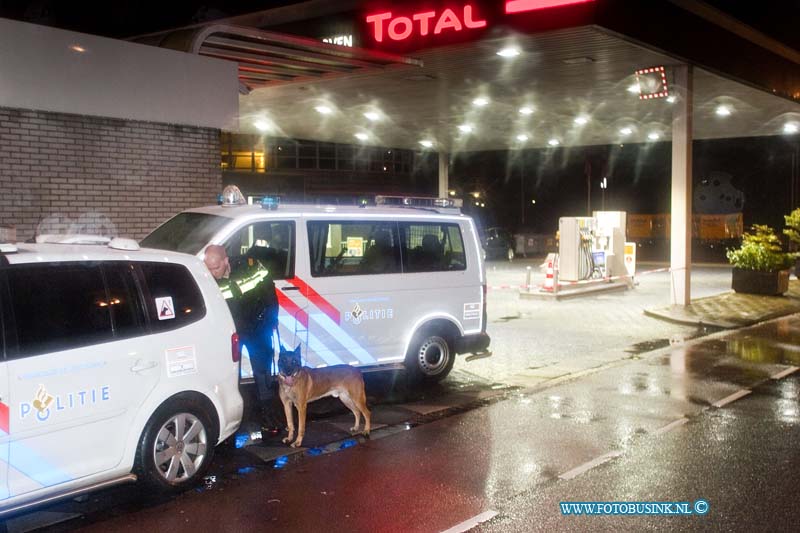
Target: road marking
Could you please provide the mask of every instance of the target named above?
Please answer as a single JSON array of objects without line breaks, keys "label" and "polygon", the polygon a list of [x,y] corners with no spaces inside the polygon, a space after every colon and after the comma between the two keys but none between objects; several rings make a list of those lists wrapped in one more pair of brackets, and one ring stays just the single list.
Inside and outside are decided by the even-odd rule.
[{"label": "road marking", "polygon": [[689,421],[689,419],[685,417],[676,420],[664,426],[653,431],[652,434],[658,435],[663,434],[676,428],[681,426]]},{"label": "road marking", "polygon": [[490,520],[499,514],[497,511],[489,510],[475,516],[448,529],[441,533],[463,533],[475,527],[481,523]]},{"label": "road marking", "polygon": [[561,480],[570,480],[582,474],[591,469],[622,455],[621,451],[614,450],[610,452],[581,465],[558,476]]},{"label": "road marking", "polygon": [[782,371],[771,376],[769,377],[774,380],[778,380],[791,374],[797,371],[800,367],[792,366]]},{"label": "road marking", "polygon": [[712,404],[715,407],[720,408],[747,395],[751,393],[751,391],[747,389],[742,389]]}]

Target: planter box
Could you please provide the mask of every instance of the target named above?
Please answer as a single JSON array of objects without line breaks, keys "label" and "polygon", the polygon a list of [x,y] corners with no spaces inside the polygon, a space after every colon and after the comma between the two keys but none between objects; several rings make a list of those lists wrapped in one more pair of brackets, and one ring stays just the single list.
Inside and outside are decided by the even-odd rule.
[{"label": "planter box", "polygon": [[741,293],[768,295],[781,295],[788,291],[789,279],[789,269],[773,272],[766,272],[738,269],[740,268],[733,268],[732,286],[735,291]]}]

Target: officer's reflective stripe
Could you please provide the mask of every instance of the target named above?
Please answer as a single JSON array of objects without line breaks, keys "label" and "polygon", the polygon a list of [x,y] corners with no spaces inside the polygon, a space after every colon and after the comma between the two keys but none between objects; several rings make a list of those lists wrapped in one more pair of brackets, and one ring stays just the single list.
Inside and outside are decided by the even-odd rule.
[{"label": "officer's reflective stripe", "polygon": [[369,353],[354,339],[345,331],[331,320],[326,314],[318,313],[314,313],[310,315],[312,319],[320,325],[346,349],[356,357],[362,363],[373,363],[377,360]]},{"label": "officer's reflective stripe", "polygon": [[[344,362],[336,356],[333,351],[329,349],[313,335],[308,331],[308,348],[312,351],[329,365],[341,364]],[[281,324],[290,331],[297,331],[296,328],[297,321],[293,317],[285,315],[279,315],[279,319]]]}]

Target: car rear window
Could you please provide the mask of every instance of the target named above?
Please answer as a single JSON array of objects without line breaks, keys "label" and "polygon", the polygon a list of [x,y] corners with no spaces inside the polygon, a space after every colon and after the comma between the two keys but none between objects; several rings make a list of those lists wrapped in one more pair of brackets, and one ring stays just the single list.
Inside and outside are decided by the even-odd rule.
[{"label": "car rear window", "polygon": [[188,270],[183,265],[156,263],[137,263],[141,269],[146,287],[146,304],[150,318],[151,327],[155,333],[179,328],[197,321],[204,317],[206,313],[206,309],[202,293]]},{"label": "car rear window", "polygon": [[230,222],[230,218],[204,213],[184,212],[175,216],[157,228],[142,240],[140,244],[143,247],[182,252],[194,255],[200,251],[223,226]]}]

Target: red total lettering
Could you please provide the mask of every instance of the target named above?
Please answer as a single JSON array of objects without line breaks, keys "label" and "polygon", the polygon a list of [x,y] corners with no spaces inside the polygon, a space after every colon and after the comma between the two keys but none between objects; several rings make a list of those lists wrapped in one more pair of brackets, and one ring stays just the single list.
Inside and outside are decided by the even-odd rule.
[{"label": "red total lettering", "polygon": [[[391,12],[378,13],[366,17],[366,22],[372,25],[373,36],[377,42],[382,42],[384,38],[384,28],[390,40],[399,41],[407,39],[415,33],[420,36],[426,36],[430,34],[433,24],[433,33],[437,35],[446,30],[459,32],[465,29],[473,29],[487,27],[487,20],[475,19],[473,5],[467,4],[462,7],[463,16],[461,17],[452,9],[445,9],[437,16],[437,11],[427,11],[414,14],[410,17],[405,16],[393,17]],[[387,26],[385,21],[389,21]]]}]

